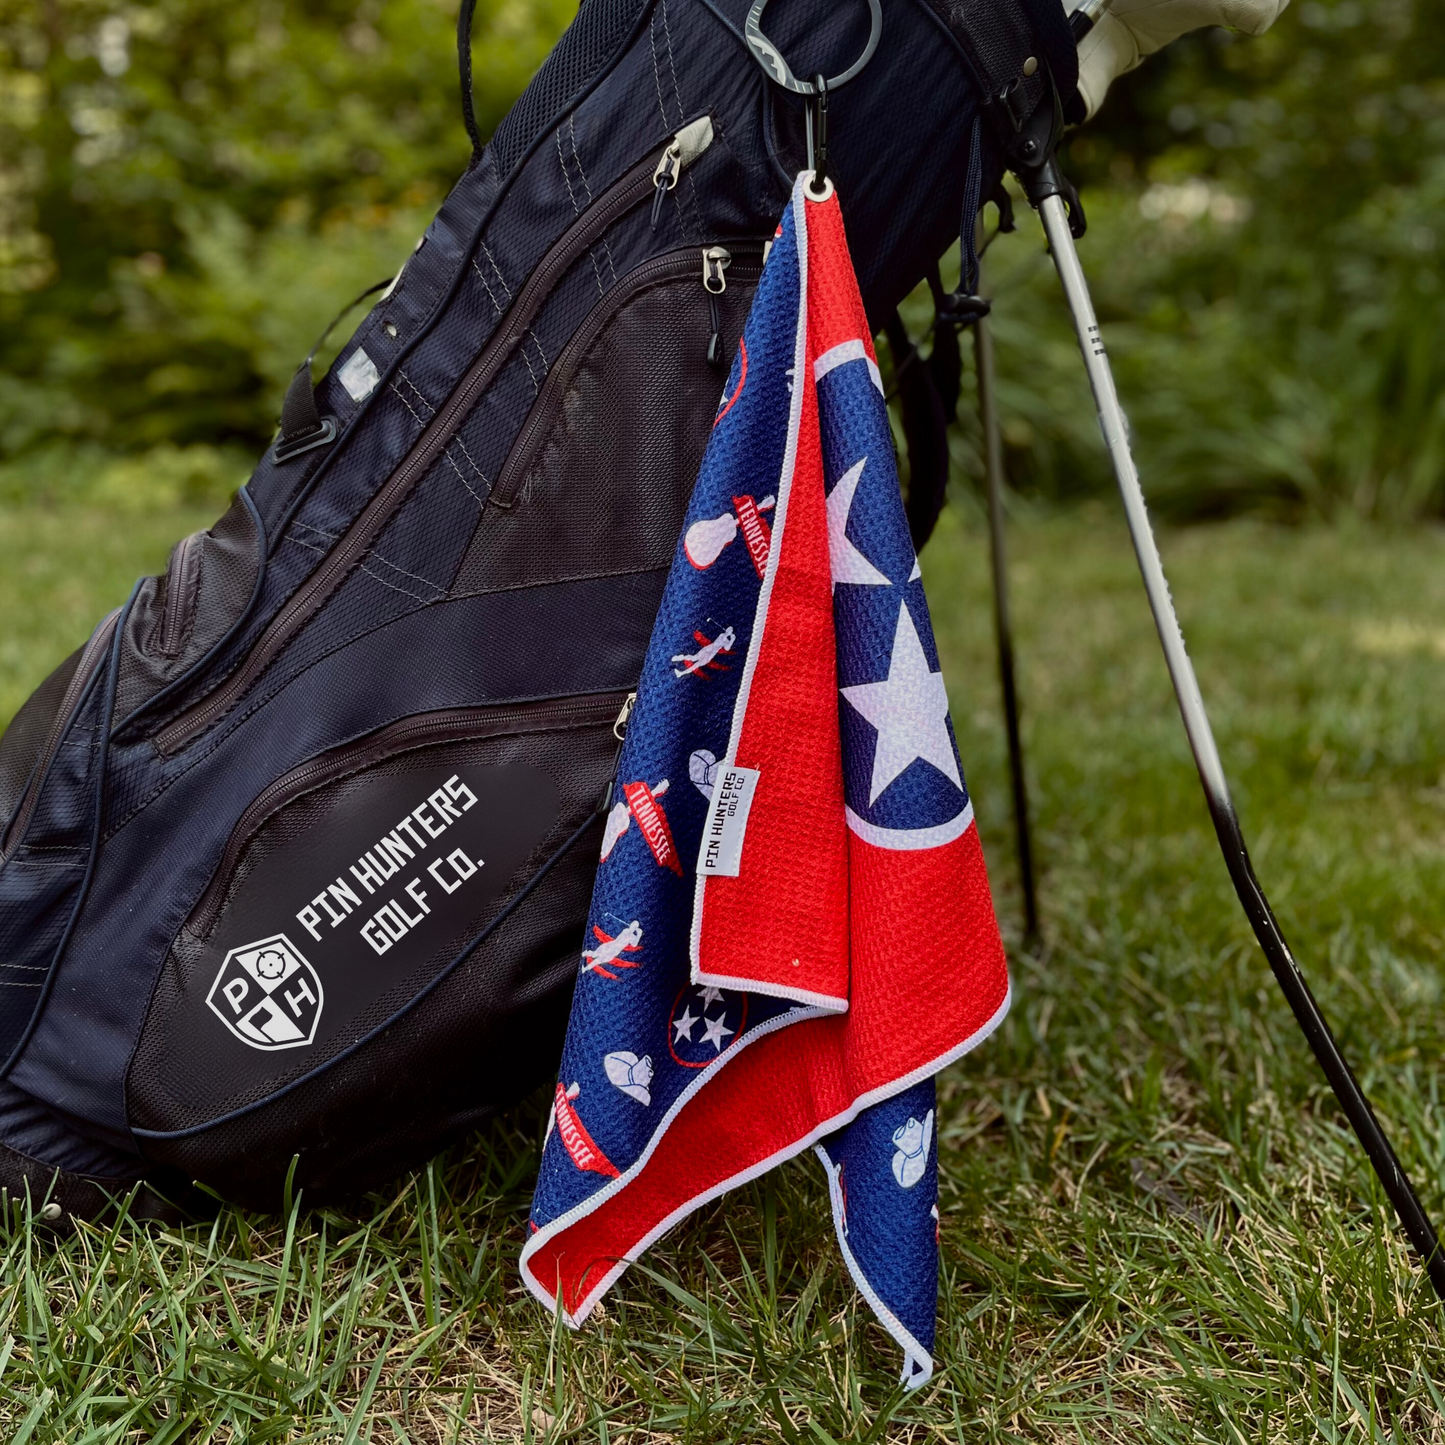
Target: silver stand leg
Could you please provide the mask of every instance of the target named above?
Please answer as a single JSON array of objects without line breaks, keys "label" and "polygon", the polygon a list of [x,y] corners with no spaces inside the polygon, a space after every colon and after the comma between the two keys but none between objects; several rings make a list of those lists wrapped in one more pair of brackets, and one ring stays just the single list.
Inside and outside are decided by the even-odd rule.
[{"label": "silver stand leg", "polygon": [[1071,311],[1105,442],[1112,460],[1138,562],[1185,727],[1226,864],[1246,915],[1302,1030],[1422,1260],[1438,1296],[1445,1301],[1445,1260],[1433,1227],[1355,1077],[1344,1058],[1288,946],[1253,871],[1194,672],[1172,602],[1129,445],[1127,429],[1061,196],[1046,196],[1038,206],[1050,248]]}]

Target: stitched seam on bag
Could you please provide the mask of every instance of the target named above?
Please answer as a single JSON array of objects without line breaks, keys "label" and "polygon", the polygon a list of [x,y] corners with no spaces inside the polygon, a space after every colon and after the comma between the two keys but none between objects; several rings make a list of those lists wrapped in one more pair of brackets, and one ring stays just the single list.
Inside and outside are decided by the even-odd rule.
[{"label": "stitched seam on bag", "polygon": [[[545,353],[533,329],[530,325],[526,331],[520,350],[534,385],[534,394],[540,391],[536,373],[526,353],[525,337],[530,337],[535,344],[543,365],[544,375],[548,365]],[[486,257],[510,305],[513,295],[493,255],[484,242],[478,241],[478,248]],[[472,264],[500,318],[503,310],[480,267],[473,257]],[[485,478],[478,468],[478,474]]]},{"label": "stitched seam on bag", "polygon": [[[666,0],[662,0],[661,13],[674,95],[678,110],[678,128],[683,125],[687,112],[681,93],[672,40]],[[700,236],[706,233],[693,171],[690,167],[684,177],[692,202],[694,214],[694,236]]]},{"label": "stitched seam on bag", "polygon": [[[438,586],[426,577],[413,573],[384,557],[376,549],[369,552],[369,560],[377,561],[403,576],[432,587]],[[292,524],[305,527],[333,545],[340,540],[339,535],[329,534],[319,528],[299,520]],[[305,546],[316,546],[302,539],[296,538],[299,544]]]},{"label": "stitched seam on bag", "polygon": [[[430,417],[435,415],[435,409],[415,384],[406,374],[403,369],[398,368],[396,373],[400,380],[406,384],[426,409]],[[392,386],[398,396],[402,396],[393,381]],[[416,417],[414,409],[412,413]]]},{"label": "stitched seam on bag", "polygon": [[503,313],[503,308],[497,300],[490,283],[474,257],[471,263],[479,278],[499,319]]},{"label": "stitched seam on bag", "polygon": [[[452,457],[450,453],[451,442],[449,441],[443,449],[441,456],[445,459],[456,475],[458,479],[466,490],[480,506],[485,506],[485,499],[478,494],[471,486]],[[392,388],[405,406],[419,424],[425,425],[422,419],[393,382]],[[483,482],[490,487],[490,485],[485,477],[467,452],[463,443],[462,449],[468,460]],[[451,439],[460,442],[459,435]],[[411,389],[416,390],[414,384]],[[320,530],[313,527],[312,530]],[[425,398],[422,399],[425,404]]]},{"label": "stitched seam on bag", "polygon": [[[574,190],[562,146],[562,128],[559,124],[555,133],[556,145],[559,164],[567,191],[574,208],[574,216],[580,217],[583,209]],[[600,297],[605,296],[605,288],[594,246],[588,248],[588,256],[591,261]],[[575,138],[572,146],[575,153]],[[585,189],[585,174],[583,180]]]},{"label": "stitched seam on bag", "polygon": [[[364,562],[358,565],[358,570],[370,577],[384,587],[424,604],[428,599],[382,577],[373,572]],[[316,544],[297,539],[297,543],[324,556],[328,550]]]},{"label": "stitched seam on bag", "polygon": [[661,12],[674,94],[678,109],[678,125],[681,126],[685,117],[677,77],[675,59],[670,32],[670,24],[668,18],[666,0],[662,0]]},{"label": "stitched seam on bag", "polygon": [[583,208],[578,201],[569,175],[566,161],[562,147],[562,128],[558,126],[555,135],[559,165],[562,173],[569,197],[574,208],[574,216],[580,216]]},{"label": "stitched seam on bag", "polygon": [[[573,158],[577,168],[590,205],[594,199],[578,149],[575,131],[575,111],[568,117],[569,135]],[[610,248],[610,240],[605,230],[600,241],[606,254],[613,284],[617,284],[618,276],[615,260]]]},{"label": "stitched seam on bag", "polygon": [[[536,345],[543,367],[544,375],[548,365],[545,353],[533,329],[529,324],[520,349],[533,381],[534,389],[540,390],[535,373],[530,362],[526,356],[525,337],[530,337]],[[487,258],[505,294],[508,304],[513,300],[513,294],[489,248],[479,240],[478,247]],[[495,307],[497,303],[488,285],[488,293]],[[473,265],[482,276],[480,269],[473,259]],[[483,275],[483,285],[487,284]]]},{"label": "stitched seam on bag", "polygon": [[[653,574],[666,569],[653,566],[638,566],[603,572],[582,572],[548,580],[563,583],[599,580],[630,576]],[[528,590],[539,585],[535,582],[523,582],[490,588],[480,588],[463,592],[450,593],[450,600],[460,600],[471,597],[488,596]]]},{"label": "stitched seam on bag", "polygon": [[[397,616],[384,619],[327,649],[283,680],[280,686],[254,698],[225,726],[219,725],[211,731],[211,747],[198,750],[186,764],[164,780],[136,804],[105,833],[101,841],[105,843],[193,768],[209,759],[216,749],[255,713],[272,702],[279,693],[312,668],[361,639],[413,615],[421,609],[412,609]],[[622,576],[667,573],[665,564],[662,568],[644,568],[607,575]],[[548,695],[541,694],[534,696],[494,700],[497,705],[544,700]],[[548,583],[530,583],[498,591],[518,591],[551,585],[550,578]],[[430,606],[454,600],[444,596],[423,604]],[[594,688],[563,696],[581,696],[590,691],[607,690]],[[559,579],[568,583],[592,578]]]},{"label": "stitched seam on bag", "polygon": [[479,248],[486,257],[508,301],[512,300],[512,292],[493,254],[484,241],[479,241]]},{"label": "stitched seam on bag", "polygon": [[662,121],[665,128],[670,126],[663,95],[658,56],[655,40],[656,20],[655,11],[649,22],[649,40],[657,93]]},{"label": "stitched seam on bag", "polygon": [[[524,339],[519,351],[534,386],[534,395],[540,393],[540,384],[531,360],[528,356]],[[529,326],[526,335],[536,341],[535,335]],[[546,375],[546,365],[545,352],[542,356],[543,366],[543,375]],[[539,340],[537,344],[540,353],[541,348]]]},{"label": "stitched seam on bag", "polygon": [[[381,585],[424,604],[440,598],[427,598],[385,578],[371,570],[365,561],[358,565],[358,570],[370,577]],[[436,589],[440,597],[446,595],[445,590],[426,578],[410,573],[381,557],[373,555],[376,559],[402,575]],[[296,537],[296,543],[326,556],[329,549]]]},{"label": "stitched seam on bag", "polygon": [[[452,440],[461,450],[468,463],[479,480],[490,490],[491,484],[489,480],[475,461],[466,447],[461,433],[459,430]],[[468,490],[474,497],[478,496],[469,485]],[[478,502],[484,502],[483,498],[477,497]],[[449,452],[450,442],[448,446]]]}]

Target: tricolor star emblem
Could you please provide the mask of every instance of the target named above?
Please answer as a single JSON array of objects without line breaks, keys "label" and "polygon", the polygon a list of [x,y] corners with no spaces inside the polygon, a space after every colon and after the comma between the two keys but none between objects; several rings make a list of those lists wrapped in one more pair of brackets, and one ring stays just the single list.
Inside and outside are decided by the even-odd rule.
[{"label": "tricolor star emblem", "polygon": [[688,1068],[703,1068],[726,1052],[744,1032],[749,999],[746,993],[714,986],[689,984],[677,994],[669,1019],[669,1050],[674,1061]]}]

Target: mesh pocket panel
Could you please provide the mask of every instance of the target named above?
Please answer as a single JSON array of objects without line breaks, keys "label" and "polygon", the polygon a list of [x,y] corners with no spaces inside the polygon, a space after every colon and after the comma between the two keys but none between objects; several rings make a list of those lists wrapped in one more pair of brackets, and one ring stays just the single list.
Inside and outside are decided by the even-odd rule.
[{"label": "mesh pocket panel", "polygon": [[[517,446],[524,453],[508,459],[502,478],[516,498],[509,509],[494,505],[484,508],[453,588],[455,595],[669,566],[726,374],[706,361],[711,325],[708,299],[696,274],[652,286],[623,301],[582,355],[559,362],[569,373],[550,401],[551,415],[530,419]],[[738,277],[717,300],[726,356],[736,346],[757,281],[740,264]]]},{"label": "mesh pocket panel", "polygon": [[579,92],[604,68],[645,10],[650,0],[586,0],[574,21],[495,133],[491,142],[499,174],[506,176],[537,136],[546,130]]}]

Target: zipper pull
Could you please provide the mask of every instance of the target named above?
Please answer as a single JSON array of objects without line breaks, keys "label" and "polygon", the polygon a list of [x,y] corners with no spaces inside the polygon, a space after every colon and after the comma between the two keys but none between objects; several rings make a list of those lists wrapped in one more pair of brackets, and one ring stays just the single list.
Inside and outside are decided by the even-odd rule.
[{"label": "zipper pull", "polygon": [[685,126],[673,137],[663,154],[654,173],[655,190],[651,218],[651,228],[655,229],[660,218],[662,203],[667,192],[675,188],[681,172],[704,152],[712,143],[714,134],[711,116],[705,115]]},{"label": "zipper pull", "polygon": [[626,732],[631,715],[637,700],[637,692],[630,692],[625,699],[613,726],[613,733],[619,742],[625,741]]},{"label": "zipper pull", "polygon": [[616,788],[618,769],[630,717],[636,704],[637,694],[633,692],[628,694],[613,725],[613,734],[618,740],[618,747],[613,760],[611,771],[596,810],[596,817],[605,817],[611,809]]},{"label": "zipper pull", "polygon": [[681,167],[682,148],[678,138],[674,138],[663,154],[654,174],[655,191],[651,216],[651,228],[655,230],[659,220],[663,201],[667,192],[675,188]]},{"label": "zipper pull", "polygon": [[731,263],[731,254],[726,248],[716,245],[703,249],[703,283],[709,294],[720,295],[726,290],[725,270]]},{"label": "zipper pull", "polygon": [[732,259],[729,250],[717,245],[703,249],[703,283],[709,299],[711,334],[707,351],[707,361],[715,367],[720,367],[724,361],[721,332],[721,312],[718,297],[726,291],[726,270]]}]

